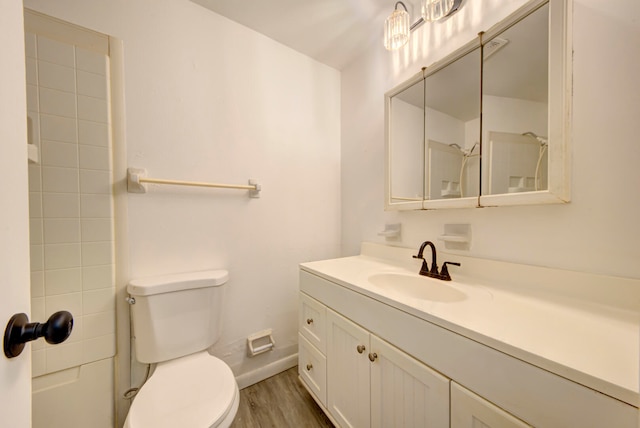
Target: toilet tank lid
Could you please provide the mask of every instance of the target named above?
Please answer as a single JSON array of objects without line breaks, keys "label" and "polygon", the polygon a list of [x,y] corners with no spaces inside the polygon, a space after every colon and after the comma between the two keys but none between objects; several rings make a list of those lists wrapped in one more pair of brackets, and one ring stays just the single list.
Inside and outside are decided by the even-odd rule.
[{"label": "toilet tank lid", "polygon": [[205,271],[157,276],[132,280],[128,283],[127,288],[128,293],[135,296],[144,296],[184,290],[224,285],[229,277],[227,270],[210,270]]}]

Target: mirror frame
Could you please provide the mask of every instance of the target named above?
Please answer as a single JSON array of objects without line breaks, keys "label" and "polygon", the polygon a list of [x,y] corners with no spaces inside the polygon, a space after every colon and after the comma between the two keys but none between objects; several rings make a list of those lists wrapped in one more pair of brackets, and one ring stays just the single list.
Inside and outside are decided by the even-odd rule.
[{"label": "mirror frame", "polygon": [[[399,85],[385,93],[385,121],[384,125],[385,141],[385,160],[384,164],[385,174],[385,191],[384,206],[385,210],[413,210],[422,209],[423,205],[425,189],[424,190],[425,172],[425,167],[424,160],[425,158],[423,141],[423,175],[422,179],[423,185],[422,200],[418,201],[392,202],[392,178],[391,167],[392,163],[391,130],[391,108],[392,98],[425,78],[424,72],[427,68],[423,68],[421,71]],[[423,129],[424,127],[424,114],[423,116]]]},{"label": "mirror frame", "polygon": [[483,45],[504,31],[513,26],[544,5],[549,4],[549,18],[548,119],[548,183],[547,190],[532,191],[528,192],[490,195],[481,195],[478,202],[481,207],[564,203],[570,202],[571,192],[571,132],[572,110],[572,79],[571,0],[533,0],[528,3],[481,35]]},{"label": "mirror frame", "polygon": [[[404,82],[385,93],[385,189],[384,206],[385,210],[406,210],[460,208],[569,203],[571,196],[571,148],[572,96],[572,0],[532,0],[473,40],[442,59],[425,68]],[[504,194],[484,195],[455,199],[443,199],[402,202],[392,202],[391,193],[391,149],[390,118],[391,98],[416,83],[441,69],[486,43],[546,4],[549,4],[549,34],[548,137],[548,183],[547,190]],[[423,149],[424,166],[423,171],[423,199],[427,178],[427,152]],[[481,149],[483,141],[480,135]],[[480,81],[482,81],[482,66],[481,71]],[[482,91],[480,97],[482,103]]]}]

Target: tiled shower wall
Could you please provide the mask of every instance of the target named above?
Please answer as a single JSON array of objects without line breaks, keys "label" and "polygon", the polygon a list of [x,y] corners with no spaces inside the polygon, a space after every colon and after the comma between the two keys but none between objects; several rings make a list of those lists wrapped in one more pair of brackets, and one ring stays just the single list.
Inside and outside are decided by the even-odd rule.
[{"label": "tiled shower wall", "polygon": [[29,164],[32,321],[44,322],[55,311],[66,310],[74,315],[74,329],[69,339],[61,345],[49,345],[42,339],[32,342],[33,377],[35,377],[111,357],[115,354],[115,301],[112,178],[109,126],[108,55],[26,32],[27,103],[29,123],[29,142],[39,148],[39,162]]}]

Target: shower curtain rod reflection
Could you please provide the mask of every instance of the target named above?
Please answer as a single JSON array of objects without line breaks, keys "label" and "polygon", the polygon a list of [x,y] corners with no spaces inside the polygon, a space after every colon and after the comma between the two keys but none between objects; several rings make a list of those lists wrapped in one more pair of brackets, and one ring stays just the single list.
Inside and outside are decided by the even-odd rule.
[{"label": "shower curtain rod reflection", "polygon": [[191,181],[174,180],[150,178],[147,177],[147,172],[145,169],[131,168],[127,168],[127,184],[129,193],[147,193],[147,188],[145,183],[154,184],[176,185],[187,186],[233,189],[244,190],[248,190],[250,198],[260,198],[261,186],[254,180],[250,179],[247,185],[239,185],[229,184],[211,183]]}]

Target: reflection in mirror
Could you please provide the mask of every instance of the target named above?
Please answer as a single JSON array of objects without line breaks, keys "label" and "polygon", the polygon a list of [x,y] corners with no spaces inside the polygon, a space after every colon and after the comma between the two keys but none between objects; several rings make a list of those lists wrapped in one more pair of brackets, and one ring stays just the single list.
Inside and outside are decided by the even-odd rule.
[{"label": "reflection in mirror", "polygon": [[395,203],[415,201],[422,201],[424,193],[423,186],[424,162],[424,80],[420,78],[418,82],[392,97],[389,101],[389,138],[393,143],[389,146],[390,166],[390,202]]},{"label": "reflection in mirror", "polygon": [[548,49],[549,27],[549,6],[546,4],[495,37],[483,43],[483,86],[482,109],[483,118],[482,171],[482,195],[537,191],[548,189],[548,83],[549,53]]},{"label": "reflection in mirror", "polygon": [[477,197],[479,192],[480,90],[480,49],[477,48],[426,77],[425,88],[425,127],[426,145],[425,198],[430,200],[471,197]]}]

